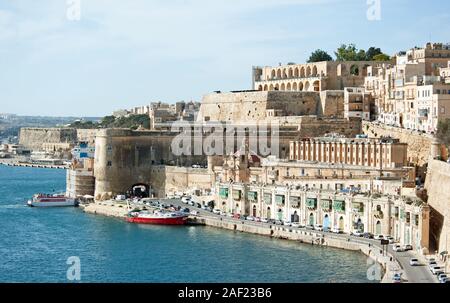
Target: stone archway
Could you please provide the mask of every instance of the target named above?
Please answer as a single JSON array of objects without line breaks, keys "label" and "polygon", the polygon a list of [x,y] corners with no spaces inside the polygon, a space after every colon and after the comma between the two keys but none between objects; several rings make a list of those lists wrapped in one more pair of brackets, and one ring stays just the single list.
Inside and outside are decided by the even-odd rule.
[{"label": "stone archway", "polygon": [[262,91],[263,90],[263,86],[261,85],[260,86],[259,84],[258,91]]},{"label": "stone archway", "polygon": [[282,91],[285,91],[286,89],[285,85],[283,82],[280,87],[281,92]]},{"label": "stone archway", "polygon": [[288,83],[286,86],[286,90],[289,91],[291,91],[291,83]]},{"label": "stone archway", "polygon": [[306,69],[306,77],[311,77],[311,72],[312,74],[311,69],[311,68],[309,65]]},{"label": "stone archway", "polygon": [[304,87],[304,91],[309,91],[310,89],[310,83],[307,81],[306,80]]},{"label": "stone archway", "polygon": [[134,184],[131,188],[129,192],[132,197],[144,198],[148,198],[150,194],[150,186],[146,184],[140,183],[136,184]]},{"label": "stone archway", "polygon": [[288,78],[292,78],[293,76],[293,69],[291,68],[289,68],[288,73]]},{"label": "stone archway", "polygon": [[299,82],[298,86],[298,90],[301,91],[305,90],[304,89],[304,86],[302,82]]},{"label": "stone archway", "polygon": [[298,87],[296,82],[294,82],[292,86],[292,90],[294,91],[298,91],[297,90]]},{"label": "stone archway", "polygon": [[320,90],[320,81],[316,80],[318,81],[314,81],[313,85],[313,89],[315,92],[319,92]]},{"label": "stone archway", "polygon": [[297,66],[294,70],[294,77],[297,78],[299,77],[299,69]]}]

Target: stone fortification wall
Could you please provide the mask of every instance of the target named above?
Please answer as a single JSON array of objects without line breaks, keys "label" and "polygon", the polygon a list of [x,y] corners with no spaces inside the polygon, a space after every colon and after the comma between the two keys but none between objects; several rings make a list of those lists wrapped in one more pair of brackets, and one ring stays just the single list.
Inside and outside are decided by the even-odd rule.
[{"label": "stone fortification wall", "polygon": [[232,121],[237,123],[242,122],[270,120],[274,118],[273,116],[268,116],[267,110],[275,110],[275,116],[294,116],[317,115],[334,116],[338,117],[343,115],[343,92],[332,91],[328,92],[300,92],[278,91],[249,91],[251,92],[212,93],[204,96],[198,117],[198,121]]},{"label": "stone fortification wall", "polygon": [[430,157],[434,157],[443,154],[444,150],[440,145],[436,143],[435,139],[430,135],[414,132],[404,129],[363,121],[362,124],[362,131],[370,137],[379,138],[385,136],[390,136],[399,139],[401,143],[408,143],[408,149],[407,153],[409,162],[418,166],[422,166],[426,164]]},{"label": "stone fortification wall", "polygon": [[77,140],[77,130],[72,128],[21,128],[19,138],[19,143],[25,147],[34,150],[38,150],[42,149],[43,143],[49,143],[53,144],[60,143],[75,143]]},{"label": "stone fortification wall", "polygon": [[442,161],[432,160],[428,163],[428,167],[425,185],[428,197],[428,203],[431,208],[430,221],[430,238],[431,252],[438,251],[438,253],[450,250],[450,192],[448,188],[450,184],[450,164]]},{"label": "stone fortification wall", "polygon": [[162,198],[166,197],[167,194],[178,192],[186,192],[194,189],[203,190],[211,190],[213,181],[213,175],[206,169],[191,168],[187,167],[165,166],[155,166],[151,171],[151,184],[155,197]]}]

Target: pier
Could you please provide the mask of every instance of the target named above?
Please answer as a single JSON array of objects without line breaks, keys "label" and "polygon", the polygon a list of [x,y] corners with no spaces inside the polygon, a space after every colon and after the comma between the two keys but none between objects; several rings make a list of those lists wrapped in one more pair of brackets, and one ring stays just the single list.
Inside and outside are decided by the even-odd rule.
[{"label": "pier", "polygon": [[0,159],[0,165],[6,166],[19,167],[39,168],[56,169],[61,169],[65,170],[70,168],[66,165],[57,165],[43,164],[39,164],[28,162],[21,162],[12,160],[6,160],[2,159],[1,161]]}]

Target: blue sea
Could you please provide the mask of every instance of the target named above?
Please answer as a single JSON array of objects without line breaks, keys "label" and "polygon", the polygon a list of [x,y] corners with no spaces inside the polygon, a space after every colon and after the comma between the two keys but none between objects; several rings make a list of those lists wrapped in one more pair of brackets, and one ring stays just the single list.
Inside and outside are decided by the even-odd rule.
[{"label": "blue sea", "polygon": [[200,226],[191,227],[141,226],[127,223],[122,220],[86,214],[77,208],[32,208],[25,206],[26,202],[35,192],[63,192],[65,188],[65,171],[47,169],[8,167],[0,166],[0,282],[59,282],[74,283],[66,274],[74,263],[67,264],[68,258],[76,257],[81,282],[359,282],[367,282],[367,258],[359,253],[298,243]]}]

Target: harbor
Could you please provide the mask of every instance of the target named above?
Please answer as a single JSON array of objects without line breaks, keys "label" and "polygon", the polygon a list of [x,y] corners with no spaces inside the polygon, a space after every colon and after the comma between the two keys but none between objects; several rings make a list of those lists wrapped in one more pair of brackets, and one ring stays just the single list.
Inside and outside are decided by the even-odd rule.
[{"label": "harbor", "polygon": [[[426,282],[431,283],[435,282],[434,277],[425,269],[411,268],[408,263],[409,258],[415,255],[412,253],[397,253],[389,249],[385,250],[380,244],[380,241],[361,238],[357,238],[341,234],[333,234],[328,232],[314,231],[303,228],[295,228],[266,223],[248,221],[226,217],[198,208],[194,208],[196,214],[189,217],[189,221],[197,224],[231,231],[241,233],[245,233],[292,241],[303,244],[314,245],[358,252],[365,255],[381,266],[382,270],[380,273],[380,282],[385,283],[392,283],[394,275],[400,275],[403,281],[413,283]],[[128,212],[127,203],[123,201],[118,201],[111,200],[83,205],[80,206],[86,213],[119,218],[124,220]],[[187,207],[178,199],[160,199],[159,201],[166,205],[172,205],[181,208]],[[132,204],[132,208],[143,208],[138,204]],[[426,259],[422,257],[421,262],[425,263]],[[147,209],[149,206],[143,206]]]},{"label": "harbor", "polygon": [[[29,208],[24,201],[37,192],[62,191],[65,187],[64,171],[59,170],[0,166],[0,185],[4,194],[0,199],[0,214],[11,219],[3,222],[0,234],[3,244],[0,250],[5,259],[3,269],[0,273],[0,281],[35,282],[66,282],[67,258],[76,255],[81,259],[82,282],[230,282],[234,281],[261,282],[377,282],[367,280],[366,256],[356,252],[296,243],[279,239],[226,230],[207,226],[190,226],[178,227],[127,223],[123,217],[126,213],[126,203],[120,202],[111,205],[105,202],[88,205],[84,214],[81,207]],[[16,237],[10,230],[14,230],[22,236]],[[96,215],[87,211],[96,211]]]}]

